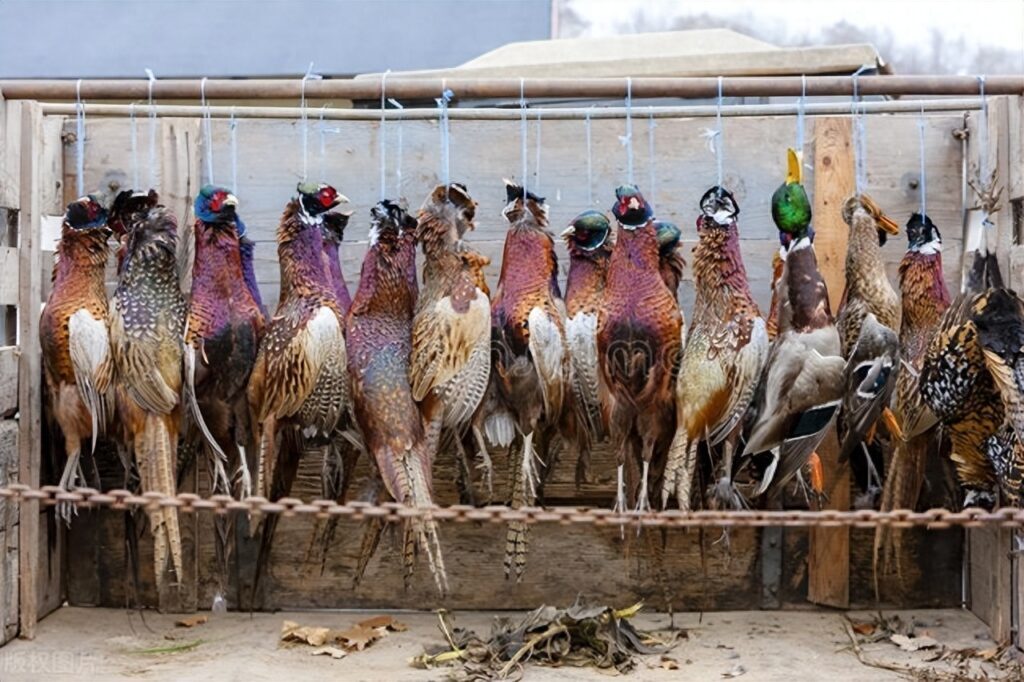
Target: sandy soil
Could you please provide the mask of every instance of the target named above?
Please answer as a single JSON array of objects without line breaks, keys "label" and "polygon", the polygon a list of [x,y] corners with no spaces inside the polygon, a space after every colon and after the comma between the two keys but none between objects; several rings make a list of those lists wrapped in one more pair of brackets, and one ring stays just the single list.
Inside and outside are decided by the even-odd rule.
[{"label": "sandy soil", "polygon": [[[338,660],[309,654],[310,648],[280,647],[278,640],[283,620],[343,629],[372,614],[365,612],[315,612],[264,614],[210,614],[209,622],[189,629],[174,626],[175,616],[114,610],[65,607],[43,620],[35,641],[16,640],[0,650],[0,680],[7,682],[46,680],[206,680],[250,682],[308,679],[381,680],[436,680],[445,678],[446,669],[420,670],[409,666],[409,659],[442,642],[435,614],[420,612],[390,612],[410,629],[389,635],[367,649]],[[742,682],[816,680],[847,682],[907,679],[900,674],[863,665],[852,652],[841,613],[798,611],[676,614],[675,625],[687,629],[689,634],[669,655],[679,663],[679,670],[662,670],[657,656],[644,659],[628,680],[718,680],[736,678]],[[984,625],[968,612],[953,610],[899,612],[902,617],[946,646],[958,649],[991,647]],[[927,667],[944,664],[924,662],[933,652],[904,653],[887,641],[864,645],[864,655],[876,660]],[[593,669],[552,669],[530,666],[525,673],[527,681],[601,679],[607,676]],[[487,634],[493,613],[468,612],[455,614],[455,624]],[[651,629],[667,628],[669,621],[665,614],[640,614],[636,625]],[[147,648],[183,646],[198,641],[195,647],[173,653],[143,653]],[[870,614],[850,614],[856,620],[870,620]]]}]

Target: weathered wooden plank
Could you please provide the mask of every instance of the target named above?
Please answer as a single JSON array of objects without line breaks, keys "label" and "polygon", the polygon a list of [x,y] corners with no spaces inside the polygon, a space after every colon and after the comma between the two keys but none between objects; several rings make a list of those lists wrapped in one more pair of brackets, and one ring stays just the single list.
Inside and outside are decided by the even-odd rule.
[{"label": "weathered wooden plank", "polygon": [[1012,621],[1012,577],[1010,556],[1012,532],[1008,529],[996,528],[973,528],[968,530],[968,538],[970,562],[969,570],[970,610],[989,626],[992,636],[996,641],[1006,643],[1010,641]]},{"label": "weathered wooden plank", "polygon": [[19,270],[18,263],[18,251],[16,247],[0,246],[0,305],[16,305],[18,301]]},{"label": "weathered wooden plank", "polygon": [[[845,285],[845,262],[847,247],[848,228],[841,216],[841,206],[854,190],[854,178],[850,120],[843,118],[825,118],[814,122],[816,176],[814,183],[815,248],[821,272],[828,287],[832,310],[837,312]],[[849,605],[849,528],[815,528],[810,531],[808,599],[815,603],[844,608]],[[831,428],[818,450],[825,473],[825,492],[828,497],[828,508],[848,510],[850,501],[850,479],[848,467],[840,464],[835,428]]]},{"label": "weathered wooden plank", "polygon": [[[20,265],[19,338],[19,429],[20,463],[19,482],[37,488],[41,479],[41,451],[40,447],[41,421],[41,391],[40,378],[41,366],[38,327],[42,281],[41,253],[39,238],[41,170],[38,163],[42,134],[42,117],[38,103],[24,103],[22,108],[21,151]],[[38,585],[39,581],[40,513],[38,501],[23,501],[20,507],[20,637],[33,639],[39,614]]]},{"label": "weathered wooden plank", "polygon": [[21,194],[20,190],[21,176],[21,124],[22,120],[21,109],[24,103],[19,101],[4,101],[0,95],[0,206],[15,209],[20,207]]},{"label": "weathered wooden plank", "polygon": [[[17,635],[19,610],[18,513],[18,506],[12,502],[0,499],[0,644],[9,640]],[[18,482],[18,426],[16,420],[0,420],[0,485],[7,485]]]},{"label": "weathered wooden plank", "polygon": [[43,122],[43,131],[42,144],[39,153],[39,160],[41,176],[43,180],[40,187],[40,209],[43,213],[54,214],[62,214],[64,207],[64,178],[63,167],[64,159],[62,133],[64,125],[64,116],[45,116]]},{"label": "weathered wooden plank", "polygon": [[17,409],[18,403],[18,367],[19,363],[17,347],[11,346],[0,347],[0,417],[11,417]]}]

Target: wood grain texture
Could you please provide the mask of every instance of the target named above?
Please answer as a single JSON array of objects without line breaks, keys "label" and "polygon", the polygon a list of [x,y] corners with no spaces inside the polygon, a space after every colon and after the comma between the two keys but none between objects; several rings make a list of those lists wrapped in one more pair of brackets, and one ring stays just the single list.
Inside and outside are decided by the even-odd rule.
[{"label": "wood grain texture", "polygon": [[12,417],[16,411],[18,404],[18,368],[19,362],[17,348],[12,346],[0,347],[0,417]]},{"label": "wood grain texture", "polygon": [[[847,247],[848,228],[841,216],[842,205],[854,190],[854,158],[851,145],[851,123],[846,118],[823,118],[815,122],[814,181],[813,214],[816,233],[815,246],[820,270],[827,285],[833,314],[837,314],[845,286],[845,263]],[[808,600],[815,603],[842,608],[849,606],[850,537],[849,528],[813,528],[810,532]],[[848,509],[850,502],[850,478],[848,466],[840,464],[837,435],[833,425],[817,450],[825,472],[825,492],[828,498],[827,509]]]},{"label": "wood grain texture", "polygon": [[[0,645],[17,635],[19,618],[19,550],[18,509],[16,505],[3,499],[0,503]],[[0,485],[7,485],[18,482],[18,424],[15,420],[2,419],[0,423]]]},{"label": "wood grain texture", "polygon": [[968,531],[970,610],[989,626],[993,638],[1000,643],[1009,643],[1013,621],[1011,612],[1013,571],[1009,554],[1012,549],[1012,530],[1000,528],[973,528]]},{"label": "wood grain texture", "polygon": [[18,101],[5,101],[0,93],[0,206],[8,208],[19,209],[21,200],[21,109],[25,103]]},{"label": "wood grain texture", "polygon": [[0,246],[0,305],[17,305],[18,301],[20,280],[19,275],[19,258],[17,248],[8,246]]}]

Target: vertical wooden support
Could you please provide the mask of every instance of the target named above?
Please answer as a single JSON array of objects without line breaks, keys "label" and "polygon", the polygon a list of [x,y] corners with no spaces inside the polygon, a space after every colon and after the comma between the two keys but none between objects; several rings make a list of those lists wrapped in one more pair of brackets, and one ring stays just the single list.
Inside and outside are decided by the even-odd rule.
[{"label": "vertical wooden support", "polygon": [[[847,118],[827,117],[815,120],[814,131],[815,149],[814,164],[813,223],[816,231],[815,248],[821,273],[828,287],[832,312],[836,315],[845,287],[845,262],[849,229],[841,217],[842,204],[855,191],[854,160],[851,143],[852,134],[851,121]],[[811,602],[841,608],[849,606],[850,550],[850,536],[848,527],[817,527],[811,529],[809,540],[808,598]],[[850,507],[850,475],[848,466],[839,466],[837,435],[833,427],[817,450],[825,472],[825,491],[828,497],[828,508],[844,510]]]},{"label": "vertical wooden support", "polygon": [[[42,265],[39,239],[41,215],[40,206],[40,170],[37,161],[42,139],[42,117],[38,103],[23,103],[22,108],[21,135],[20,239],[19,249],[20,293],[18,321],[20,354],[19,379],[19,482],[34,487],[40,486],[41,456],[41,366],[38,324],[42,283]],[[20,637],[34,639],[38,617],[39,538],[40,514],[38,501],[22,501],[19,514],[20,628]]]}]

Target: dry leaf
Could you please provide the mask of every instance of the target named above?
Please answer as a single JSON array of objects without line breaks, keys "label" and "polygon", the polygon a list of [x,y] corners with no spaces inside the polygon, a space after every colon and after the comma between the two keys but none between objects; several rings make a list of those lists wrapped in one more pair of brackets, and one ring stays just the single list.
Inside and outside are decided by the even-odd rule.
[{"label": "dry leaf", "polygon": [[379,615],[359,622],[358,626],[371,629],[382,628],[397,632],[407,631],[407,626],[388,615]]},{"label": "dry leaf", "polygon": [[973,655],[978,658],[988,661],[996,657],[999,653],[999,649],[995,647],[977,651]]},{"label": "dry leaf", "polygon": [[357,625],[347,630],[335,633],[334,638],[343,644],[346,648],[361,651],[368,645],[385,635],[387,631],[385,628],[369,628],[357,623]]},{"label": "dry leaf", "polygon": [[866,636],[873,635],[877,628],[876,623],[866,622],[852,622],[852,627],[855,633]]},{"label": "dry leaf", "polygon": [[745,667],[740,664],[736,664],[727,672],[722,674],[723,677],[728,678],[735,678],[744,675],[747,671]]},{"label": "dry leaf", "polygon": [[332,646],[324,646],[310,651],[311,655],[328,655],[335,659],[341,659],[348,655],[344,649]]},{"label": "dry leaf", "polygon": [[660,662],[660,668],[667,670],[678,670],[679,666],[678,662],[674,659],[668,656],[662,655]]},{"label": "dry leaf", "polygon": [[191,628],[208,622],[208,616],[204,615],[198,615],[192,617],[183,619],[176,621],[175,625],[179,627]]},{"label": "dry leaf", "polygon": [[933,648],[939,646],[939,642],[930,636],[910,637],[898,634],[890,635],[890,640],[897,645],[904,651],[913,652],[923,649]]},{"label": "dry leaf", "polygon": [[302,626],[292,621],[284,621],[280,638],[282,642],[299,643],[303,643],[315,646],[321,646],[326,642],[330,632],[329,628],[312,626]]}]

